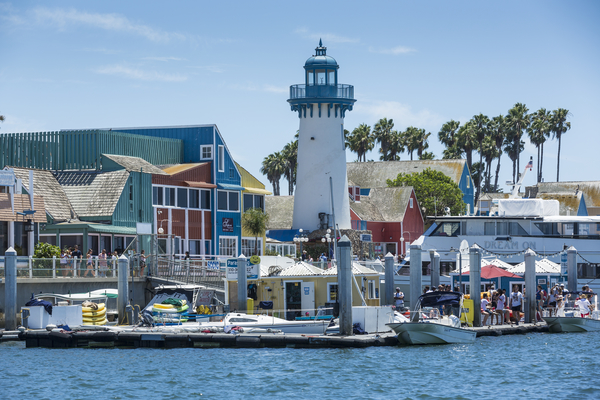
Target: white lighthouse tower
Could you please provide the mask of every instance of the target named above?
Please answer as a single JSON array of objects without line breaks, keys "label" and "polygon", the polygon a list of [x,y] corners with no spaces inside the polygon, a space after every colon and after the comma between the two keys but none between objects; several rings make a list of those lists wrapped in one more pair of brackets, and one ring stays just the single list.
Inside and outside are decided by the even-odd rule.
[{"label": "white lighthouse tower", "polygon": [[296,192],[294,200],[293,229],[315,230],[333,227],[333,211],[335,214],[335,222],[340,229],[351,229],[347,176],[343,119],[346,111],[351,110],[355,101],[353,85],[338,84],[337,71],[339,67],[335,59],[326,55],[326,49],[320,41],[315,54],[305,62],[305,84],[291,85],[289,102],[292,110],[298,112],[299,119],[298,156],[296,182]]}]

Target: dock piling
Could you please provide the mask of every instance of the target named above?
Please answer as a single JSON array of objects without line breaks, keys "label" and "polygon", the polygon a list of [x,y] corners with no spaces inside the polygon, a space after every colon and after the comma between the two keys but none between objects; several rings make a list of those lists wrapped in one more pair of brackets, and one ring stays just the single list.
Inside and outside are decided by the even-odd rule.
[{"label": "dock piling", "polygon": [[390,305],[394,304],[394,298],[393,300],[394,292],[394,258],[392,254],[388,252],[385,257],[385,304]]},{"label": "dock piling", "polygon": [[[410,308],[415,311],[416,311],[415,307],[419,298],[422,293],[422,249],[420,245],[411,245],[410,248],[410,297],[409,295],[410,303]],[[411,317],[415,320],[418,320],[418,313],[413,313]]]},{"label": "dock piling", "polygon": [[473,302],[474,314],[473,327],[481,327],[481,294],[480,290],[481,282],[481,250],[476,244],[469,249],[470,263],[469,281],[470,287],[470,297]]},{"label": "dock piling", "polygon": [[5,329],[8,331],[14,331],[17,327],[17,320],[16,316],[17,310],[17,253],[12,247],[10,247],[5,253],[5,305],[4,309],[5,317]]},{"label": "dock piling", "polygon": [[524,277],[526,290],[524,294],[525,304],[524,310],[526,323],[532,323],[536,321],[536,311],[537,307],[536,300],[536,295],[537,287],[536,289],[535,256],[536,256],[535,252],[530,249],[528,249],[525,254],[525,270]]},{"label": "dock piling", "polygon": [[351,242],[345,234],[338,243],[339,266],[338,264],[340,280],[338,287],[340,302],[339,330],[341,335],[348,336],[353,336],[352,315],[352,269]]}]

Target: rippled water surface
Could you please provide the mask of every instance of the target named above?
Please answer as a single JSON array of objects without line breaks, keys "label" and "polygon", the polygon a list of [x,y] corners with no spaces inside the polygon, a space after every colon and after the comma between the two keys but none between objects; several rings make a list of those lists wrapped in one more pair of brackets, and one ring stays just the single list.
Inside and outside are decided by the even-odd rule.
[{"label": "rippled water surface", "polygon": [[301,398],[472,399],[487,398],[491,399],[596,398],[600,398],[600,334],[536,334],[478,338],[475,344],[417,347],[376,347],[361,349],[63,349],[26,348],[23,342],[0,343],[0,398],[47,399],[121,399],[248,398]]}]

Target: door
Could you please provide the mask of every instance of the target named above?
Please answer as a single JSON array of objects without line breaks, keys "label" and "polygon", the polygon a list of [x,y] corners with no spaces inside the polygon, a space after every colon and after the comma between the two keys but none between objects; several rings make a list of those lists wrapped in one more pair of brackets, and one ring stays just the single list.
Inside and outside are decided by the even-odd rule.
[{"label": "door", "polygon": [[301,285],[302,289],[301,298],[301,306],[304,317],[307,312],[310,317],[315,316],[315,299],[314,286],[314,282],[302,282]]},{"label": "door", "polygon": [[284,286],[285,290],[285,308],[286,312],[285,317],[288,320],[295,320],[296,317],[302,316],[302,300],[301,289],[302,281],[286,281]]}]

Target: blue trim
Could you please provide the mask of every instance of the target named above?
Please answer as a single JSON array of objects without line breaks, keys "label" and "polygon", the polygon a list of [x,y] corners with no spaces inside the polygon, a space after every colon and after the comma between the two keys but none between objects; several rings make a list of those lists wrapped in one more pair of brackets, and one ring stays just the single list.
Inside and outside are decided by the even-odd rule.
[{"label": "blue trim", "polygon": [[220,189],[228,190],[237,191],[245,190],[245,188],[239,185],[222,183],[217,183],[217,187]]}]

